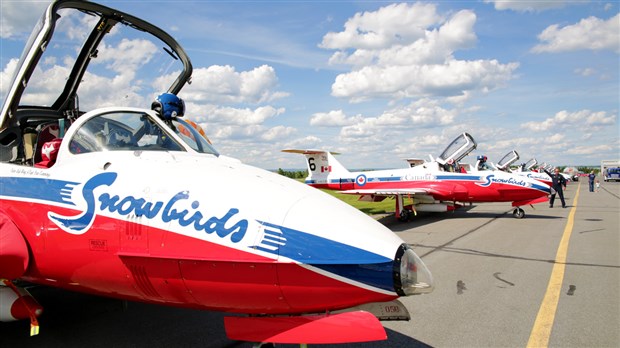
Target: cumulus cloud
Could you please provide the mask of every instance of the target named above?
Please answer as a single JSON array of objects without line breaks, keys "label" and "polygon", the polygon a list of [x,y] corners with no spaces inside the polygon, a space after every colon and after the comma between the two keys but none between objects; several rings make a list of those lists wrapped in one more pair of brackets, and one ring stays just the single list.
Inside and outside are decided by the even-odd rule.
[{"label": "cumulus cloud", "polygon": [[559,128],[580,128],[584,131],[591,131],[596,129],[599,127],[612,125],[616,123],[617,115],[609,115],[603,111],[595,112],[588,110],[583,110],[575,112],[569,112],[564,110],[557,113],[552,117],[540,122],[531,121],[524,124],[520,127],[528,130],[537,132],[546,131]]},{"label": "cumulus cloud", "polygon": [[620,13],[607,20],[604,20],[593,16],[583,19],[578,23],[561,27],[555,24],[548,27],[537,37],[542,42],[531,49],[534,53],[550,52],[561,52],[581,50],[592,50],[596,51],[607,50],[620,53],[620,18]]},{"label": "cumulus cloud", "polygon": [[456,110],[443,108],[438,101],[429,99],[422,99],[403,106],[401,106],[384,111],[379,117],[373,117],[361,118],[355,123],[342,128],[340,134],[340,138],[350,138],[371,137],[378,136],[386,132],[397,133],[401,133],[408,132],[415,128],[423,127],[446,126],[453,123],[457,114]]},{"label": "cumulus cloud", "polygon": [[453,56],[456,51],[474,47],[477,39],[473,28],[477,18],[474,12],[467,10],[458,11],[447,18],[437,13],[435,4],[411,3],[388,5],[373,12],[358,13],[346,22],[344,31],[335,33],[331,32],[325,35],[320,47],[337,50],[330,59],[331,64],[344,64],[352,67],[351,72],[341,74],[337,76],[332,86],[332,95],[358,102],[374,98],[400,99],[405,98],[420,98],[436,96],[445,97],[459,97],[470,96],[472,91],[487,92],[500,87],[513,77],[513,73],[518,67],[517,63],[502,64],[496,60],[458,60]]},{"label": "cumulus cloud", "polygon": [[221,107],[211,108],[208,115],[204,115],[207,121],[223,125],[245,126],[258,125],[262,124],[268,119],[284,113],[285,109],[283,108],[275,108],[272,106],[262,106],[255,109],[227,107]]},{"label": "cumulus cloud", "polygon": [[293,127],[288,127],[280,125],[271,128],[267,130],[261,135],[261,139],[266,141],[270,141],[279,140],[287,138],[293,134],[296,133],[296,129]]},{"label": "cumulus cloud", "polygon": [[570,0],[572,1],[552,0],[553,1],[547,0],[528,1],[520,0],[484,0],[485,3],[493,3],[496,10],[511,10],[519,12],[540,12],[546,10],[552,9],[561,8],[569,4],[573,4],[585,1],[578,1]]},{"label": "cumulus cloud", "polygon": [[525,146],[536,145],[540,144],[543,140],[539,137],[513,137],[508,139],[494,140],[493,142],[496,148],[501,149],[521,149]]},{"label": "cumulus cloud", "polygon": [[186,98],[198,102],[225,103],[250,103],[255,104],[269,102],[285,97],[288,93],[274,90],[277,88],[278,81],[275,70],[271,66],[263,65],[248,71],[237,72],[235,68],[228,65],[224,66],[214,65],[209,67],[194,69],[192,77],[192,84],[185,87],[183,93]]},{"label": "cumulus cloud", "polygon": [[616,154],[618,149],[617,144],[605,144],[593,145],[589,144],[585,145],[581,144],[577,144],[577,146],[573,147],[571,150],[572,153],[582,155],[599,155],[602,153],[606,153],[616,151]]},{"label": "cumulus cloud", "polygon": [[295,139],[289,141],[285,144],[284,148],[289,149],[317,149],[321,148],[322,141],[319,137],[312,135],[308,135],[303,137]]},{"label": "cumulus cloud", "polygon": [[15,71],[17,67],[18,59],[14,59],[9,60],[7,64],[0,73],[0,94],[5,95],[8,91],[12,82],[12,78]]},{"label": "cumulus cloud", "polygon": [[436,13],[435,5],[419,3],[412,4],[402,3],[387,6],[373,12],[357,13],[345,23],[345,30],[337,33],[330,32],[324,36],[321,47],[329,49],[344,49],[348,48],[363,49],[378,49],[387,48],[395,44],[405,44],[414,42],[425,35],[425,28],[435,24],[442,18]]},{"label": "cumulus cloud", "polygon": [[0,21],[3,25],[0,25],[0,38],[24,38],[31,32],[36,22],[40,19],[41,15],[48,4],[47,2],[33,1],[0,1]]},{"label": "cumulus cloud", "polygon": [[464,97],[470,90],[488,91],[502,86],[512,78],[512,72],[518,67],[518,63],[502,64],[495,60],[485,60],[467,61],[451,60],[445,64],[439,65],[382,66],[369,66],[353,72],[339,75],[332,86],[332,96],[350,98],[354,101],[361,101],[376,97],[396,98],[398,99],[407,98],[440,96],[447,97]]},{"label": "cumulus cloud", "polygon": [[132,76],[134,76],[136,70],[140,67],[146,65],[157,52],[158,48],[154,43],[148,40],[134,40],[122,39],[116,46],[100,45],[97,58],[92,62],[98,64],[107,64],[107,68],[118,73],[123,73]]},{"label": "cumulus cloud", "polygon": [[358,115],[350,117],[346,116],[342,110],[334,110],[326,113],[317,113],[313,114],[310,121],[310,125],[314,126],[327,127],[338,127],[350,125],[354,124],[361,121],[362,116],[358,114]]}]

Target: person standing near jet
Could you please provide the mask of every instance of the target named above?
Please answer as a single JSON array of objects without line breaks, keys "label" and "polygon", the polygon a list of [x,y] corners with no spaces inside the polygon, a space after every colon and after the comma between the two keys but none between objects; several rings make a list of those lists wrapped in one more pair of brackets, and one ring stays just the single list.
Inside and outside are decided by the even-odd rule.
[{"label": "person standing near jet", "polygon": [[594,184],[596,176],[594,173],[594,171],[590,171],[592,172],[588,175],[589,185],[589,190],[590,192],[594,192]]},{"label": "person standing near jet", "polygon": [[553,208],[553,206],[556,194],[558,194],[562,204],[562,208],[566,208],[565,200],[563,193],[563,188],[566,188],[567,183],[565,178],[561,175],[558,168],[555,168],[553,174],[543,168],[544,172],[551,177],[552,183],[552,187],[556,193],[555,193],[551,194],[550,201],[550,208]]}]

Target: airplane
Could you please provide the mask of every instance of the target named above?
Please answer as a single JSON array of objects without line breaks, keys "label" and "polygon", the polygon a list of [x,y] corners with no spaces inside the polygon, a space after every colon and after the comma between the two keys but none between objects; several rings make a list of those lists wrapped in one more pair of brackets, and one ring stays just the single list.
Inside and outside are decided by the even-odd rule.
[{"label": "airplane", "polygon": [[[426,163],[411,159],[409,168],[352,172],[346,169],[329,151],[316,150],[286,149],[282,152],[301,154],[305,156],[309,175],[305,180],[306,184],[318,188],[337,190],[344,194],[359,195],[362,201],[381,201],[389,197],[395,197],[395,217],[402,221],[408,221],[410,217],[420,211],[438,212],[451,211],[458,208],[465,202],[473,203],[488,202],[512,202],[514,218],[522,218],[526,215],[521,206],[545,202],[550,191],[549,186],[528,178],[501,171],[479,171],[475,169],[468,172],[459,166],[459,161],[476,148],[476,142],[469,133],[461,133],[437,158]],[[404,205],[404,197],[412,197],[413,201],[411,205]]]},{"label": "airplane", "polygon": [[[550,176],[546,174],[544,170],[553,171],[554,167],[549,164],[543,163],[539,165],[536,159],[532,157],[529,161],[518,166],[517,170],[512,173],[523,176],[537,180],[550,186],[552,185],[552,181]],[[565,173],[560,173],[564,178],[567,183],[571,181],[575,181],[571,176]]]},{"label": "airplane", "polygon": [[[184,118],[184,101],[177,95],[192,76],[192,65],[182,46],[167,33],[140,18],[93,2],[58,0],[51,3],[34,30],[19,61],[0,114],[0,276],[0,321],[30,320],[31,336],[39,333],[38,318],[44,310],[26,290],[30,286],[51,287],[126,300],[237,314],[224,317],[224,326],[229,339],[261,343],[338,343],[383,340],[388,337],[379,319],[409,320],[410,314],[397,298],[432,292],[434,285],[430,271],[410,246],[379,222],[333,197],[295,181],[218,153]],[[152,105],[92,107],[99,101],[77,96],[79,92],[105,80],[100,77],[109,62],[97,62],[98,58],[110,59],[103,50],[139,36],[140,47],[164,47],[156,59],[142,61],[150,72],[176,71],[166,92],[158,95]],[[38,63],[54,61],[56,51],[73,43],[67,35],[76,23],[90,25],[74,53],[76,57],[51,102],[35,103],[44,68]],[[181,64],[179,70],[152,69],[154,63],[168,68],[171,61]],[[131,68],[139,76],[137,64]],[[379,318],[374,313],[386,312]]]},{"label": "airplane", "polygon": [[526,162],[522,163],[518,165],[516,170],[512,171],[514,174],[523,176],[537,180],[547,185],[551,186],[552,184],[551,178],[543,171],[538,171],[538,162],[536,158],[532,158]]}]

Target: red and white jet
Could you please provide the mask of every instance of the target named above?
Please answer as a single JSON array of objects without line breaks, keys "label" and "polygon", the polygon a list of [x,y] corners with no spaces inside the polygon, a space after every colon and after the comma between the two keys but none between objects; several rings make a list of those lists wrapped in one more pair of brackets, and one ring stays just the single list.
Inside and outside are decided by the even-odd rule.
[{"label": "red and white jet", "polygon": [[[550,190],[549,186],[529,178],[497,170],[478,171],[475,167],[468,171],[459,165],[459,161],[476,148],[476,143],[469,133],[461,133],[436,159],[407,168],[397,169],[351,172],[338,162],[330,152],[321,150],[303,150],[289,149],[282,152],[305,154],[309,174],[305,182],[313,187],[338,190],[345,194],[360,195],[360,200],[371,201],[381,201],[388,197],[395,197],[395,217],[405,222],[418,211],[442,212],[454,210],[464,203],[499,202],[511,202],[514,207],[513,215],[517,218],[523,218],[526,214],[520,206],[546,202]],[[410,205],[404,205],[404,197],[411,197],[414,202]]]},{"label": "red and white jet", "polygon": [[[386,306],[407,319],[406,307],[398,306],[398,297],[430,292],[434,288],[430,272],[410,247],[383,225],[348,205],[308,186],[219,154],[183,117],[184,105],[176,95],[190,79],[193,68],[184,50],[168,33],[136,17],[89,1],[54,1],[37,24],[19,62],[0,116],[0,320],[31,319],[32,334],[38,333],[37,317],[43,309],[20,285],[24,282],[122,299],[166,305],[247,314],[225,318],[225,328],[230,339],[258,342],[289,343],[339,343],[386,339],[386,333],[376,316],[365,310],[351,308]],[[137,91],[168,81],[171,87],[151,105],[96,108],[97,100],[77,99],[83,85],[84,93],[113,78],[119,67],[112,63],[111,53],[118,47],[150,49],[151,55],[129,62],[135,89],[127,92],[122,104],[131,103]],[[54,70],[59,88],[54,95],[39,95],[46,69],[37,62],[74,61],[73,68]],[[143,80],[139,70],[167,73],[154,83]],[[101,89],[114,94],[114,85]],[[73,61],[61,54],[73,53]],[[77,36],[86,39],[76,44]],[[181,65],[173,69],[171,61]],[[58,51],[74,44],[68,51]]]}]

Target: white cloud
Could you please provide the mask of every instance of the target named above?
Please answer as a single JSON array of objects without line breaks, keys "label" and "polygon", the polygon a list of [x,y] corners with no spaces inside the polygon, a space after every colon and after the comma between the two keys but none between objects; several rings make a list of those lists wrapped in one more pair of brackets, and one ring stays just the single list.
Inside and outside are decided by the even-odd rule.
[{"label": "white cloud", "polygon": [[157,46],[152,42],[148,40],[134,40],[122,39],[116,46],[100,45],[97,58],[92,62],[98,64],[106,64],[109,69],[118,73],[125,74],[133,77],[138,68],[148,63],[158,50]]},{"label": "white cloud", "polygon": [[5,95],[8,91],[12,82],[12,78],[15,71],[17,67],[18,59],[13,58],[9,60],[7,64],[4,68],[0,73],[0,95]]},{"label": "white cloud", "polygon": [[507,139],[494,141],[495,148],[510,151],[509,149],[520,149],[524,147],[524,146],[528,146],[536,144],[536,145],[542,143],[542,138],[538,137],[539,138],[533,137],[515,137]]},{"label": "white cloud", "polygon": [[564,142],[565,138],[566,137],[562,134],[556,133],[557,134],[553,134],[545,139],[549,143],[556,144]]},{"label": "white cloud", "polygon": [[285,109],[281,107],[277,109],[271,106],[262,106],[255,109],[243,108],[244,109],[229,107],[224,107],[210,108],[208,115],[204,115],[208,121],[222,125],[247,126],[263,124],[268,119],[284,113]]},{"label": "white cloud", "polygon": [[580,69],[575,69],[575,73],[582,76],[586,77],[594,75],[596,72],[596,70],[592,68],[578,68]]},{"label": "white cloud", "polygon": [[536,53],[547,52],[560,52],[582,50],[609,50],[613,52],[620,53],[620,13],[607,20],[604,20],[593,16],[583,19],[579,23],[572,25],[568,25],[561,28],[557,23],[548,27],[537,37],[542,43],[532,48],[532,51]]},{"label": "white cloud", "polygon": [[438,65],[382,66],[369,66],[350,73],[338,75],[332,87],[332,96],[350,98],[354,101],[363,101],[374,97],[399,98],[407,98],[437,96],[453,97],[466,96],[470,90],[477,90],[485,92],[499,88],[512,78],[512,73],[518,68],[518,63],[502,64],[495,60],[483,60],[469,61],[449,60],[446,64]]},{"label": "white cloud", "polygon": [[453,56],[456,51],[474,47],[477,40],[474,30],[476,19],[475,13],[469,10],[458,11],[446,19],[437,13],[435,4],[412,3],[385,6],[374,12],[359,13],[346,22],[344,31],[337,33],[330,32],[324,36],[321,48],[337,49],[330,60],[331,64],[344,64],[352,66],[352,71],[338,75],[332,86],[332,95],[356,102],[377,98],[400,99],[404,98],[445,97],[462,97],[472,95],[472,91],[485,93],[503,86],[505,82],[513,78],[513,73],[518,67],[517,63],[502,64],[496,60],[458,60]]},{"label": "white cloud", "polygon": [[261,139],[267,141],[271,141],[284,139],[296,133],[297,130],[293,127],[288,127],[279,125],[269,129],[262,134]]},{"label": "white cloud", "polygon": [[342,110],[334,110],[326,113],[317,113],[313,114],[310,121],[310,125],[314,126],[325,127],[337,127],[351,125],[362,120],[362,116],[358,114],[358,115],[350,117],[346,116]]},{"label": "white cloud", "polygon": [[329,49],[344,49],[348,48],[365,49],[378,49],[387,48],[397,44],[409,44],[424,36],[426,28],[438,22],[441,18],[436,12],[436,6],[432,4],[416,3],[412,4],[403,3],[390,5],[373,12],[357,13],[345,23],[345,30],[337,33],[331,32],[325,35],[320,46]]},{"label": "white cloud", "polygon": [[321,149],[322,140],[320,138],[313,135],[309,135],[304,137],[291,140],[286,143],[283,148],[290,149]]},{"label": "white cloud", "polygon": [[599,155],[602,153],[615,152],[617,153],[618,146],[614,144],[603,144],[595,145],[589,144],[583,145],[578,143],[577,146],[573,147],[571,151],[572,153],[580,155]]},{"label": "white cloud", "polygon": [[235,68],[228,65],[224,66],[214,65],[207,68],[202,68],[194,69],[192,76],[192,84],[187,86],[183,90],[183,94],[186,99],[198,102],[231,103],[251,103],[255,104],[273,101],[285,97],[288,93],[276,91],[278,80],[274,69],[268,65],[263,65],[252,70],[248,71],[237,72]]},{"label": "white cloud", "polygon": [[41,15],[48,4],[47,2],[31,1],[0,1],[0,22],[2,23],[0,26],[0,38],[24,38],[31,32],[36,22],[40,19]]},{"label": "white cloud", "polygon": [[485,3],[493,3],[496,10],[513,10],[519,12],[540,12],[546,10],[552,9],[561,8],[569,4],[573,4],[577,2],[585,2],[572,0],[568,1],[556,0],[539,0],[535,1],[515,0],[484,0]]},{"label": "white cloud", "polygon": [[390,138],[385,134],[392,134],[407,135],[413,128],[426,127],[446,126],[453,123],[457,114],[456,110],[443,108],[438,101],[429,99],[422,99],[405,106],[400,106],[386,111],[377,117],[360,118],[356,123],[346,126],[341,129],[340,136],[342,138],[374,137],[383,139]]},{"label": "white cloud", "polygon": [[583,110],[572,113],[564,110],[557,113],[552,117],[540,122],[533,121],[524,123],[521,127],[527,130],[538,132],[555,129],[568,128],[576,128],[586,132],[592,131],[597,129],[597,127],[612,125],[616,123],[617,115],[607,115],[607,113],[603,111],[595,112],[588,110]]}]

